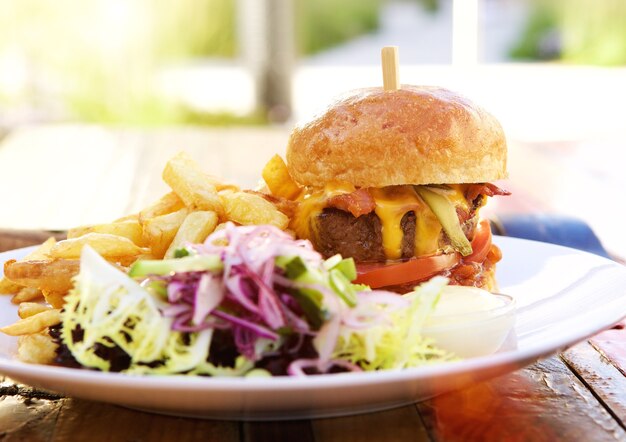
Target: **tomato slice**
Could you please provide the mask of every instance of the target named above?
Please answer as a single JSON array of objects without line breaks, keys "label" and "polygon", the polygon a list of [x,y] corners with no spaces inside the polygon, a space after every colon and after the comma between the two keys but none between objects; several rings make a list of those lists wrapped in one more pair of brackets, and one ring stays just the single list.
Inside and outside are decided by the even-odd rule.
[{"label": "tomato slice", "polygon": [[489,221],[485,219],[481,219],[476,227],[474,237],[471,243],[472,248],[472,252],[470,255],[463,257],[463,262],[473,262],[480,263],[484,262],[491,248],[492,240],[492,234]]},{"label": "tomato slice", "polygon": [[[457,265],[462,259],[458,253],[434,255],[425,257],[413,258],[404,262],[387,264],[375,263],[367,263],[357,264],[357,277],[355,283],[365,284],[373,288],[399,285],[427,279]],[[463,262],[473,262],[480,263],[484,262],[491,248],[492,236],[489,220],[483,219],[477,225],[472,243],[472,254],[462,258]]]},{"label": "tomato slice", "polygon": [[388,264],[357,264],[357,277],[354,283],[365,284],[373,288],[398,285],[426,279],[454,266],[459,262],[460,258],[458,253],[453,253],[414,258],[404,262]]}]

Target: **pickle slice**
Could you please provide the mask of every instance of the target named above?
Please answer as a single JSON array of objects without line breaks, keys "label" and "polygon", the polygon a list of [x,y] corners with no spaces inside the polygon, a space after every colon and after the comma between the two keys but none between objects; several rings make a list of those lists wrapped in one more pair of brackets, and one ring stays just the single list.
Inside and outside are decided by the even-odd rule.
[{"label": "pickle slice", "polygon": [[428,187],[415,185],[415,190],[418,194],[429,207],[438,219],[441,224],[444,231],[450,239],[452,247],[464,256],[469,256],[472,252],[472,248],[469,241],[463,232],[454,206],[452,202],[442,194],[432,191]]}]

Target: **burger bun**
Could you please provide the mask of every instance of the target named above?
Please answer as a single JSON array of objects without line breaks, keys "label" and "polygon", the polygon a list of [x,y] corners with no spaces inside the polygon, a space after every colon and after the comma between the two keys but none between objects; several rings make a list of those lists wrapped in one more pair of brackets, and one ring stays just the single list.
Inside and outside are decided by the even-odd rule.
[{"label": "burger bun", "polygon": [[287,151],[287,163],[291,176],[302,185],[318,189],[331,181],[346,181],[358,187],[380,187],[409,184],[443,184],[489,182],[506,177],[507,146],[503,130],[495,117],[465,98],[446,89],[436,87],[403,85],[400,90],[386,91],[381,88],[370,88],[355,90],[342,97],[321,114],[308,123],[296,127],[289,140]]}]

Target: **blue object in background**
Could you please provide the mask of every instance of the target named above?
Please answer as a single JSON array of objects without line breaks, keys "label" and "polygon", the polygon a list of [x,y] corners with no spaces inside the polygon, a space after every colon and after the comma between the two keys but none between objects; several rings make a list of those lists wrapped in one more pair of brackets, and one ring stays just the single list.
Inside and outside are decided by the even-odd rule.
[{"label": "blue object in background", "polygon": [[575,218],[557,215],[539,215],[511,215],[501,216],[492,222],[492,226],[494,233],[507,236],[540,241],[579,249],[611,259],[592,229],[584,222]]}]

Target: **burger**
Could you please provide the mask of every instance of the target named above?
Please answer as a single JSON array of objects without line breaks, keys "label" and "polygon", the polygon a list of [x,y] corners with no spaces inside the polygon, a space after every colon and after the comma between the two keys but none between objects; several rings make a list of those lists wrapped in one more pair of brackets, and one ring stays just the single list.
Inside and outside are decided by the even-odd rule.
[{"label": "burger", "polygon": [[366,88],[350,92],[312,120],[295,128],[289,139],[286,156],[288,173],[303,189],[290,226],[298,237],[310,240],[319,252],[327,258],[336,254],[353,258],[357,265],[357,282],[400,292],[409,291],[419,282],[437,275],[448,276],[452,284],[474,286],[491,290],[495,288],[495,265],[501,258],[501,252],[492,241],[490,224],[478,214],[490,196],[509,194],[491,182],[506,177],[507,147],[502,127],[492,115],[462,96],[443,88],[404,85],[399,89]]}]

